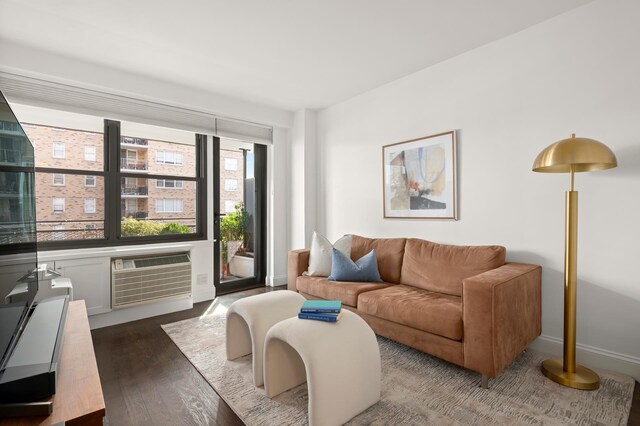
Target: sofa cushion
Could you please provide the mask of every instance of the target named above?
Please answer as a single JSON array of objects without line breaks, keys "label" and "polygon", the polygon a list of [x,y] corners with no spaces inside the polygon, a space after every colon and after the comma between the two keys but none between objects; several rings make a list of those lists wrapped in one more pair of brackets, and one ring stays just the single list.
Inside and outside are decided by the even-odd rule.
[{"label": "sofa cushion", "polygon": [[352,282],[328,281],[327,278],[321,277],[299,276],[296,281],[296,287],[298,291],[323,299],[330,300],[340,300],[343,304],[356,307],[358,295],[364,292],[378,289],[385,288],[390,284],[386,283],[374,283]]},{"label": "sofa cushion", "polygon": [[351,259],[355,261],[375,249],[378,263],[378,268],[381,278],[384,282],[396,284],[400,282],[400,276],[406,239],[404,238],[378,239],[374,239],[352,235]]},{"label": "sofa cushion", "polygon": [[459,246],[439,244],[419,239],[407,239],[401,271],[400,283],[436,292],[458,296],[462,296],[462,280],[499,267],[505,264],[506,249],[501,246]]},{"label": "sofa cushion", "polygon": [[395,285],[383,289],[361,293],[358,297],[358,310],[370,315],[374,316],[417,329],[458,341],[462,340],[463,335],[462,314],[462,302],[461,297],[432,292],[405,285]]},{"label": "sofa cushion", "polygon": [[331,271],[332,259],[332,251],[334,248],[349,256],[351,249],[351,236],[347,235],[344,236],[339,239],[333,244],[325,237],[314,231],[310,251],[308,270],[307,269],[306,275],[313,276],[321,276],[325,277],[329,275]]},{"label": "sofa cushion", "polygon": [[345,254],[334,248],[332,251],[332,264],[331,273],[327,280],[332,281],[372,282],[383,282],[379,274],[375,249],[354,262]]}]

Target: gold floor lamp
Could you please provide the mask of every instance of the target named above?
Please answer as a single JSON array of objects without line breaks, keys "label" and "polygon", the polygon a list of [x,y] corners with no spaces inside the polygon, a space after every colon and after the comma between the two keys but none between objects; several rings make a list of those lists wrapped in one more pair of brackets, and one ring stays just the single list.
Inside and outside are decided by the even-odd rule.
[{"label": "gold floor lamp", "polygon": [[576,301],[577,279],[577,232],[578,192],[574,190],[574,173],[581,172],[597,171],[617,167],[617,161],[613,152],[605,145],[595,140],[586,138],[577,138],[572,133],[571,138],[558,141],[544,149],[537,157],[532,168],[533,172],[554,173],[570,173],[570,190],[565,193],[565,248],[564,271],[564,336],[563,359],[550,359],[543,361],[541,368],[544,375],[556,382],[569,387],[588,390],[593,390],[599,388],[599,377],[595,372],[583,366],[576,364]]}]

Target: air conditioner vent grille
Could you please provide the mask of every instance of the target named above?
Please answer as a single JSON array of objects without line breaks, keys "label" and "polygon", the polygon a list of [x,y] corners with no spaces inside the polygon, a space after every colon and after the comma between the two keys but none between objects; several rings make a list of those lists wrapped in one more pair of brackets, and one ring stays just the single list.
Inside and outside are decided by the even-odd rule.
[{"label": "air conditioner vent grille", "polygon": [[153,266],[168,265],[184,263],[189,263],[190,260],[188,254],[180,254],[182,255],[177,255],[157,257],[138,259],[134,260],[136,268],[151,267]]},{"label": "air conditioner vent grille", "polygon": [[[179,254],[167,255],[124,260],[124,269],[122,259],[112,259],[112,308],[116,309],[178,296],[187,296],[191,294],[192,286],[192,279],[191,264],[188,252]],[[128,261],[130,266],[126,266]]]}]

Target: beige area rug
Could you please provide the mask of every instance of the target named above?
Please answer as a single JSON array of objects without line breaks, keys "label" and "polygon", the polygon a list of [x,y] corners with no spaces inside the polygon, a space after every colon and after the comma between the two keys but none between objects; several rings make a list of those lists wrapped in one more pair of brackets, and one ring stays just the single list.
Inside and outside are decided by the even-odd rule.
[{"label": "beige area rug", "polygon": [[[626,425],[631,406],[635,380],[625,375],[601,371],[601,388],[596,391],[580,391],[564,387],[544,378],[539,368],[544,354],[529,350],[519,357],[491,383],[488,390],[479,387],[479,375],[436,358],[384,338],[379,337],[382,365],[382,400],[350,421],[348,425],[477,425],[500,424],[545,425]],[[307,425],[307,385],[301,385],[271,400],[265,396],[264,390],[253,386],[250,355],[234,361],[227,361],[225,353],[225,323],[224,312],[162,326],[167,334],[218,393],[247,425]]]}]

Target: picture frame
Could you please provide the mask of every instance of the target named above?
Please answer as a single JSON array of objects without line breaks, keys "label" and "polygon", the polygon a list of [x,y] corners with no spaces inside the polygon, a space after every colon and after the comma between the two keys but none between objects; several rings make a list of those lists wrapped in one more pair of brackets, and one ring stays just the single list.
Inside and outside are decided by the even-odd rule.
[{"label": "picture frame", "polygon": [[458,220],[457,159],[455,130],[382,146],[383,176],[383,206],[384,218],[448,220]]}]

